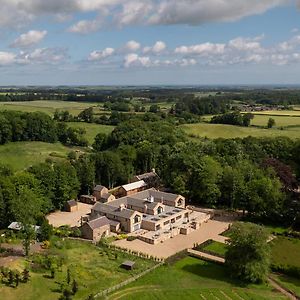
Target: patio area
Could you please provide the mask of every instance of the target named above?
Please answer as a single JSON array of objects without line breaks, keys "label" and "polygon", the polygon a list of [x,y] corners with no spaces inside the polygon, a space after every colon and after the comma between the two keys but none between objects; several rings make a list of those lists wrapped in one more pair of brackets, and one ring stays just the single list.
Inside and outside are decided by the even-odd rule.
[{"label": "patio area", "polygon": [[[220,220],[209,220],[208,222],[204,222],[198,229],[194,230],[188,235],[178,234],[172,237],[171,236],[162,242],[159,242],[155,244],[150,244],[138,239],[131,241],[124,240],[116,241],[113,244],[119,247],[136,251],[140,252],[157,257],[162,258],[166,258],[175,254],[181,251],[189,248],[193,248],[195,243],[200,244],[210,239],[214,240],[219,238],[221,233],[227,230],[232,221],[233,220],[227,219],[229,220],[224,219]],[[151,232],[152,237],[156,232]],[[145,236],[150,233],[144,232]]]}]

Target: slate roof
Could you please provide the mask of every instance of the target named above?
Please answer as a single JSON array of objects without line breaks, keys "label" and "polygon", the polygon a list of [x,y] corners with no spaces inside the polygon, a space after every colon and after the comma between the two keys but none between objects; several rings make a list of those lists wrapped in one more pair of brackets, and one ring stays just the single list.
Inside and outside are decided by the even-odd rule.
[{"label": "slate roof", "polygon": [[106,200],[111,196],[113,195],[109,193],[104,193],[101,197],[101,199],[105,199]]},{"label": "slate roof", "polygon": [[96,219],[89,221],[87,224],[92,230],[102,227],[106,225],[109,225],[110,224],[110,220],[104,216],[100,217]]},{"label": "slate roof", "polygon": [[100,192],[104,189],[106,189],[106,187],[101,185],[97,185],[94,187],[94,191],[96,191]]},{"label": "slate roof", "polygon": [[157,172],[151,172],[142,174],[136,176],[137,179],[142,180],[153,178],[159,178],[159,176],[155,173]]},{"label": "slate roof", "polygon": [[67,204],[71,207],[73,207],[78,205],[77,201],[73,200],[69,200],[68,202],[67,200]]},{"label": "slate roof", "polygon": [[128,219],[132,217],[136,212],[132,210],[124,208],[125,209],[120,210],[119,207],[112,206],[108,204],[101,203],[97,202],[93,207],[92,210],[98,211],[102,213],[106,213],[121,217]]}]

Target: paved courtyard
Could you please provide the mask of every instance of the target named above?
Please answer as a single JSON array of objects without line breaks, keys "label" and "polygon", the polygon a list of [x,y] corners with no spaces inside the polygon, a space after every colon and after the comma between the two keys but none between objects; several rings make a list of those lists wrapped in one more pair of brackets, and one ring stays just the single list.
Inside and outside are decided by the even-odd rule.
[{"label": "paved courtyard", "polygon": [[125,240],[115,241],[114,244],[119,247],[129,249],[151,255],[157,257],[162,258],[166,258],[188,248],[192,248],[195,243],[201,244],[202,243],[209,239],[217,240],[218,241],[226,238],[220,237],[221,233],[228,229],[228,227],[231,223],[231,220],[221,219],[219,220],[210,220],[206,223],[202,224],[202,226],[188,235],[178,235],[161,243],[156,245],[152,245],[144,242],[140,240],[129,241]]},{"label": "paved courtyard", "polygon": [[47,216],[49,223],[55,227],[59,227],[63,225],[68,225],[72,227],[76,226],[80,226],[81,217],[86,215],[90,213],[93,205],[78,202],[78,210],[74,212],[67,212],[59,211],[52,213]]}]

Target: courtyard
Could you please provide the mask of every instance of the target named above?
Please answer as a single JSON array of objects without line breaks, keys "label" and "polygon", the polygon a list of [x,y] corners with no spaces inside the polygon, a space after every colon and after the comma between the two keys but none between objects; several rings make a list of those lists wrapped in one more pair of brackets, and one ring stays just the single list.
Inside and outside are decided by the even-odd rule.
[{"label": "courtyard", "polygon": [[179,234],[163,241],[155,245],[149,244],[141,240],[137,239],[132,241],[122,240],[117,241],[113,242],[115,246],[133,251],[141,252],[152,256],[165,259],[179,252],[189,248],[193,248],[195,244],[200,244],[210,239],[218,241],[222,241],[226,239],[226,238],[220,235],[222,233],[228,229],[233,220],[229,218],[222,218],[218,219],[212,219],[205,222],[198,229],[194,230],[187,235]]},{"label": "courtyard", "polygon": [[72,212],[57,211],[52,213],[47,216],[47,218],[50,224],[55,227],[59,227],[65,225],[67,225],[71,227],[80,226],[81,226],[81,218],[87,216],[91,211],[92,205],[78,202],[78,208],[76,211]]}]

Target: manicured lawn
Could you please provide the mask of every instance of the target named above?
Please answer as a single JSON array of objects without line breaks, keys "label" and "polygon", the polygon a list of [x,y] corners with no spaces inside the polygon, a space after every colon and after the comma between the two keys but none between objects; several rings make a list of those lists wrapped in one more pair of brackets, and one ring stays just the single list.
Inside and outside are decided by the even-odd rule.
[{"label": "manicured lawn", "polygon": [[279,275],[277,274],[272,276],[283,286],[293,292],[299,297],[300,297],[300,279],[293,278],[285,275]]},{"label": "manicured lawn", "polygon": [[[95,294],[103,290],[119,283],[144,270],[149,268],[155,264],[155,262],[139,258],[119,252],[115,252],[117,256],[109,249],[109,254],[97,247],[85,242],[73,241],[67,240],[62,243],[63,249],[54,249],[56,255],[64,256],[65,262],[61,272],[57,271],[54,279],[47,278],[50,272],[46,270],[38,273],[31,272],[31,277],[30,282],[26,284],[22,284],[17,288],[6,287],[0,284],[0,291],[1,299],[18,300],[31,300],[36,299],[43,300],[58,299],[61,294],[58,290],[59,284],[65,281],[67,268],[71,270],[71,277],[77,281],[79,285],[79,289],[77,294],[71,299],[86,299],[89,294]],[[136,268],[132,271],[127,271],[119,267],[121,263],[128,259],[136,262]]]},{"label": "manicured lawn", "polygon": [[283,130],[275,129],[264,129],[251,127],[247,127],[233,126],[231,125],[215,124],[199,123],[197,124],[190,124],[181,126],[185,132],[189,135],[194,138],[205,137],[213,139],[222,138],[242,138],[250,136],[257,137],[274,137],[285,136],[289,137],[293,139],[300,138],[300,127],[291,128]]},{"label": "manicured lawn", "polygon": [[6,164],[12,167],[15,171],[24,169],[34,164],[45,161],[45,159],[50,158],[55,160],[58,159],[63,159],[60,157],[66,157],[69,152],[73,149],[66,147],[59,143],[52,144],[48,143],[38,142],[16,142],[14,143],[10,143],[0,146],[0,161],[2,164]]},{"label": "manicured lawn", "polygon": [[56,109],[63,110],[67,110],[73,115],[77,115],[83,110],[92,106],[95,107],[98,105],[94,103],[85,103],[75,102],[59,101],[41,100],[39,101],[17,102],[4,102],[0,103],[0,110],[13,110],[27,112],[34,112],[39,111],[44,112],[50,115],[53,115]]},{"label": "manicured lawn", "polygon": [[214,253],[218,255],[225,256],[227,249],[227,245],[219,242],[214,241],[202,249],[213,253]]},{"label": "manicured lawn", "polygon": [[109,299],[128,299],[132,300],[145,299],[149,300],[156,299],[164,299],[168,300],[179,299],[237,299],[285,299],[282,295],[275,292],[269,287],[265,285],[252,285],[245,287],[240,286],[238,282],[232,281],[228,276],[225,267],[216,264],[205,262],[195,258],[188,257],[179,261],[174,265],[161,267],[148,274],[122,290],[116,292],[109,297]]},{"label": "manicured lawn", "polygon": [[89,123],[71,122],[70,123],[66,123],[67,126],[75,128],[84,128],[86,131],[86,137],[91,145],[92,145],[97,134],[102,133],[109,135],[113,130],[115,128],[112,126],[96,124]]},{"label": "manicured lawn", "polygon": [[298,267],[300,268],[300,239],[283,237],[278,237],[272,241],[272,261],[274,264],[287,265]]}]

